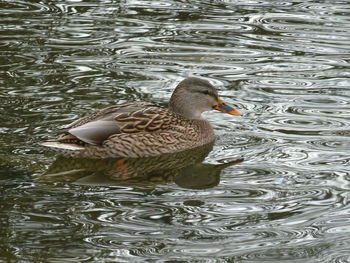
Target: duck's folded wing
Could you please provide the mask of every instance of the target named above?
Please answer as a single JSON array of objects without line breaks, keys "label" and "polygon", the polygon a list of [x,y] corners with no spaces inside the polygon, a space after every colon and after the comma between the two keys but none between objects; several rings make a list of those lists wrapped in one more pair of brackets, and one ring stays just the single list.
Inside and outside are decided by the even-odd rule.
[{"label": "duck's folded wing", "polygon": [[113,121],[110,121],[99,120],[95,121],[89,122],[75,128],[69,129],[69,133],[77,138],[82,141],[89,144],[98,145],[100,144],[110,136],[114,134],[120,133],[120,128],[117,122]]},{"label": "duck's folded wing", "polygon": [[69,130],[70,129],[86,124],[86,123],[101,120],[113,120],[115,116],[117,116],[122,113],[127,114],[132,113],[141,109],[154,106],[154,104],[143,102],[135,102],[131,103],[126,103],[112,106],[99,110],[79,119],[78,119],[71,123],[62,127],[60,131],[61,132],[65,132]]},{"label": "duck's folded wing", "polygon": [[91,121],[91,116],[89,121],[83,119],[79,122],[74,123],[63,131],[59,141],[66,142],[76,139],[88,144],[96,145],[100,145],[112,135],[123,134],[131,134],[143,132],[149,133],[167,131],[170,127],[170,130],[176,130],[183,126],[181,125],[176,125],[183,121],[173,113],[165,109],[153,106],[134,110],[136,107],[132,108],[129,106],[122,109],[111,108],[103,110],[105,114],[98,117],[94,116],[95,119]]}]

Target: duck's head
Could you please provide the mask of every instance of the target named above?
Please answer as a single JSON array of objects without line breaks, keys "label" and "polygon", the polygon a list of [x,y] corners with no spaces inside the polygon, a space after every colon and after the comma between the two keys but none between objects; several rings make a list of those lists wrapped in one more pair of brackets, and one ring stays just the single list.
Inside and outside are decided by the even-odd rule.
[{"label": "duck's head", "polygon": [[189,77],[179,83],[173,93],[170,100],[169,105],[169,109],[184,117],[188,119],[201,119],[201,114],[205,111],[216,110],[233,115],[239,116],[242,115],[241,112],[233,108],[224,102],[218,95],[217,91],[213,85],[212,85],[206,80],[194,77]]}]

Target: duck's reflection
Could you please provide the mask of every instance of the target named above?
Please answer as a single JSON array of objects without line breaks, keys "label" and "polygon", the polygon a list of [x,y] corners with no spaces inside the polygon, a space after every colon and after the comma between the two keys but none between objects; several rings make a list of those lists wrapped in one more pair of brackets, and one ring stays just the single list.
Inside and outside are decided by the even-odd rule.
[{"label": "duck's reflection", "polygon": [[153,157],[143,158],[103,159],[83,159],[59,157],[50,167],[44,175],[39,179],[42,181],[73,181],[78,184],[99,185],[147,185],[151,183],[162,183],[174,181],[176,184],[184,188],[199,189],[203,189],[216,186],[220,180],[220,174],[223,169],[229,166],[242,162],[244,160],[236,160],[223,164],[215,165],[202,163],[205,158],[212,149],[213,144],[210,144],[182,152]]}]

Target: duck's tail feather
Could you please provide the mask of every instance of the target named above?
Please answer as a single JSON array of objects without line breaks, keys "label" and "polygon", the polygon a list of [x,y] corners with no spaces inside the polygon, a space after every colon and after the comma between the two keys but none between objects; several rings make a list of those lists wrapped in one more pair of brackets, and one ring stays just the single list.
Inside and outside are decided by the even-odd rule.
[{"label": "duck's tail feather", "polygon": [[46,147],[48,147],[53,148],[59,150],[68,150],[77,151],[84,150],[84,148],[83,146],[71,143],[64,143],[56,141],[45,141],[39,144]]}]

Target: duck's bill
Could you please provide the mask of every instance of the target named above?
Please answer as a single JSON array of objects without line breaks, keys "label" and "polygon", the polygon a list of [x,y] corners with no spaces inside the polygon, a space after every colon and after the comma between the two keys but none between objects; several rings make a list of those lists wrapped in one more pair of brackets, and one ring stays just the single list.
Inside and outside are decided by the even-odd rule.
[{"label": "duck's bill", "polygon": [[213,109],[223,112],[228,114],[237,116],[241,116],[242,114],[241,112],[233,108],[229,105],[225,103],[222,99],[219,98],[217,102],[217,105],[213,106]]}]

